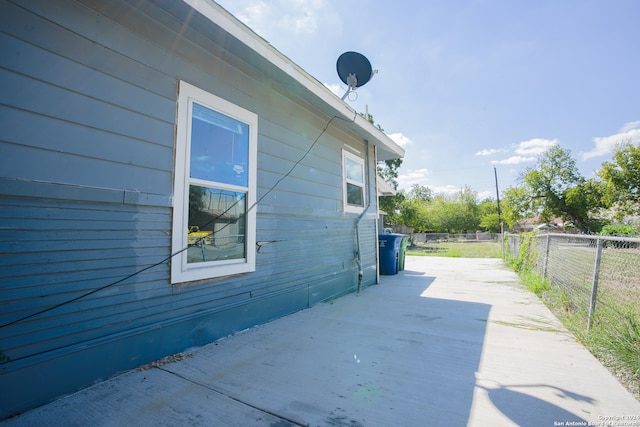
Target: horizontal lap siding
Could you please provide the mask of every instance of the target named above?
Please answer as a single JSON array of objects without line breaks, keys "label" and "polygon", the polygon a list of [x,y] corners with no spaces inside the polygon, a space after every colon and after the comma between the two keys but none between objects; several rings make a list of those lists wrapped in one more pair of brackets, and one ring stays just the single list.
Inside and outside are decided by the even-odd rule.
[{"label": "horizontal lap siding", "polygon": [[[171,15],[181,16],[186,6],[178,4],[171,13],[135,9],[123,2],[82,1],[102,11],[103,15],[70,1],[33,0],[28,10],[9,1],[0,1],[0,50],[0,117],[3,129],[0,147],[0,326],[30,317],[0,329],[0,351],[14,362],[0,364],[0,380],[16,363],[63,349],[81,348],[87,343],[188,319],[264,300],[263,314],[252,314],[257,320],[278,316],[354,289],[357,283],[355,215],[342,213],[342,151],[345,142],[364,151],[363,144],[339,130],[339,119],[324,131],[329,119],[286,95],[288,89],[276,81],[264,80],[261,72],[225,53],[225,49],[242,49],[226,38],[213,42],[220,29],[212,28],[200,17],[192,17],[201,34],[185,27]],[[168,261],[139,274],[134,273],[167,259],[171,252],[171,213],[176,85],[180,78],[259,114],[257,240],[255,273],[171,287]],[[226,319],[227,325],[194,326],[193,335],[182,338],[183,345],[203,342],[248,325],[249,319]],[[366,283],[374,283],[370,268],[375,268],[375,222],[367,218],[359,224]],[[34,316],[29,316],[103,287],[99,292]],[[271,297],[286,304],[281,307],[270,307]],[[132,352],[131,361],[144,361],[146,357]],[[116,25],[108,19],[117,16],[126,20]],[[375,165],[372,160],[370,171],[375,178]],[[179,351],[184,348],[169,347],[166,351]]]},{"label": "horizontal lap siding", "polygon": [[[164,263],[115,285],[115,283],[168,257],[170,252],[171,208],[164,201],[155,206],[153,201],[170,199],[172,190],[176,79],[120,52],[108,48],[90,39],[95,28],[88,24],[83,35],[55,21],[95,22],[95,13],[66,1],[54,7],[43,2],[34,2],[29,6],[42,11],[31,11],[4,0],[0,5],[0,24],[5,31],[0,36],[0,116],[4,125],[0,140],[0,169],[4,178],[0,201],[0,326],[26,317],[26,319],[0,329],[0,351],[14,361],[158,322],[166,318],[165,312],[180,304],[168,282],[169,263]],[[34,314],[107,286],[94,294],[31,317]],[[23,191],[7,191],[10,184]],[[39,13],[52,14],[52,19],[41,17]],[[117,203],[99,203],[106,198]]]},{"label": "horizontal lap siding", "polygon": [[[169,239],[166,233],[172,223],[168,208],[142,207],[123,205],[71,202],[23,198],[0,198],[0,301],[0,325],[26,317],[115,282],[143,268],[154,264],[166,257],[169,250]],[[169,268],[164,264],[137,276],[82,299],[59,307],[0,330],[0,348],[13,359],[17,359],[129,328],[142,302],[150,298],[167,297],[166,277]]]}]

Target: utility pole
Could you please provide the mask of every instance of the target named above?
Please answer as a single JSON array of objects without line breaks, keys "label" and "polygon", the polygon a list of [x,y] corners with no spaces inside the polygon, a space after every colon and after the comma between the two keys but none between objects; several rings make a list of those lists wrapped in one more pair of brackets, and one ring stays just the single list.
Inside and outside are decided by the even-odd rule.
[{"label": "utility pole", "polygon": [[497,171],[495,165],[494,166],[494,173],[496,189],[497,203],[497,208],[498,216],[500,224],[500,233],[502,253],[502,258],[504,259],[505,254],[504,253],[504,224],[502,220],[499,191],[498,184]]}]

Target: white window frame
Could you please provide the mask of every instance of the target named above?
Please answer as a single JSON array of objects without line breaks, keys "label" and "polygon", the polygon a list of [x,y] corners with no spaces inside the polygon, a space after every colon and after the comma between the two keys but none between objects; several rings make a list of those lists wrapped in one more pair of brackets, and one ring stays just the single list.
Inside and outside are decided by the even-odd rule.
[{"label": "white window frame", "polygon": [[[367,190],[365,163],[363,158],[354,154],[351,152],[344,149],[342,151],[343,188],[343,206],[344,212],[355,213],[361,213],[364,211],[367,201]],[[362,206],[355,206],[351,204],[348,204],[347,184],[357,185],[362,188],[363,200]],[[346,161],[349,159],[360,164],[362,168],[363,180],[361,183],[347,178],[347,166]]]},{"label": "white window frame", "polygon": [[[180,81],[179,86],[177,118],[173,210],[172,248],[173,257],[171,264],[171,280],[172,284],[225,276],[255,271],[256,221],[256,211],[255,207],[256,197],[257,155],[257,128],[258,118],[256,114],[251,112],[188,83]],[[187,263],[187,229],[192,224],[188,224],[189,183],[197,184],[197,180],[190,178],[190,163],[192,108],[194,102],[249,125],[248,187],[239,189],[228,186],[229,190],[246,191],[245,209],[249,210],[246,214],[245,243],[245,258],[239,259],[191,263]]]}]

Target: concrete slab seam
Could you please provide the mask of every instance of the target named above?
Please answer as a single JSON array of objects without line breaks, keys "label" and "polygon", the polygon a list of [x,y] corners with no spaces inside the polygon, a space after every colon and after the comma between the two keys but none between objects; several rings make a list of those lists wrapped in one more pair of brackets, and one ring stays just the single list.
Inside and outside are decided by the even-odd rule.
[{"label": "concrete slab seam", "polygon": [[162,367],[155,367],[155,368],[177,377],[188,382],[216,393],[237,402],[241,404],[277,418],[290,423],[294,426],[309,427],[309,424],[300,424],[300,422],[293,420],[281,415],[249,403],[225,393],[210,386],[193,380],[177,373],[166,369]]}]

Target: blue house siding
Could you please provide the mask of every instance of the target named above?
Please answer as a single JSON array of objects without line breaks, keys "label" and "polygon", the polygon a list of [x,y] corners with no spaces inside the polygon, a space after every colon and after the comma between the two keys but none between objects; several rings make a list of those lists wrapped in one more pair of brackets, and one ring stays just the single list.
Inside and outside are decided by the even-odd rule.
[{"label": "blue house siding", "polygon": [[[343,213],[341,151],[348,145],[365,157],[367,145],[339,119],[323,132],[331,116],[307,100],[308,90],[217,26],[182,2],[163,0],[145,2],[109,1],[35,0],[28,2],[0,1],[0,219],[0,419],[86,386],[95,380],[219,338],[355,290],[358,284],[357,241],[364,272],[363,287],[376,283],[376,234],[375,149],[369,146],[367,197],[371,204],[365,217]],[[170,271],[177,81],[184,80],[258,114],[258,183],[256,272],[171,286]]]}]

